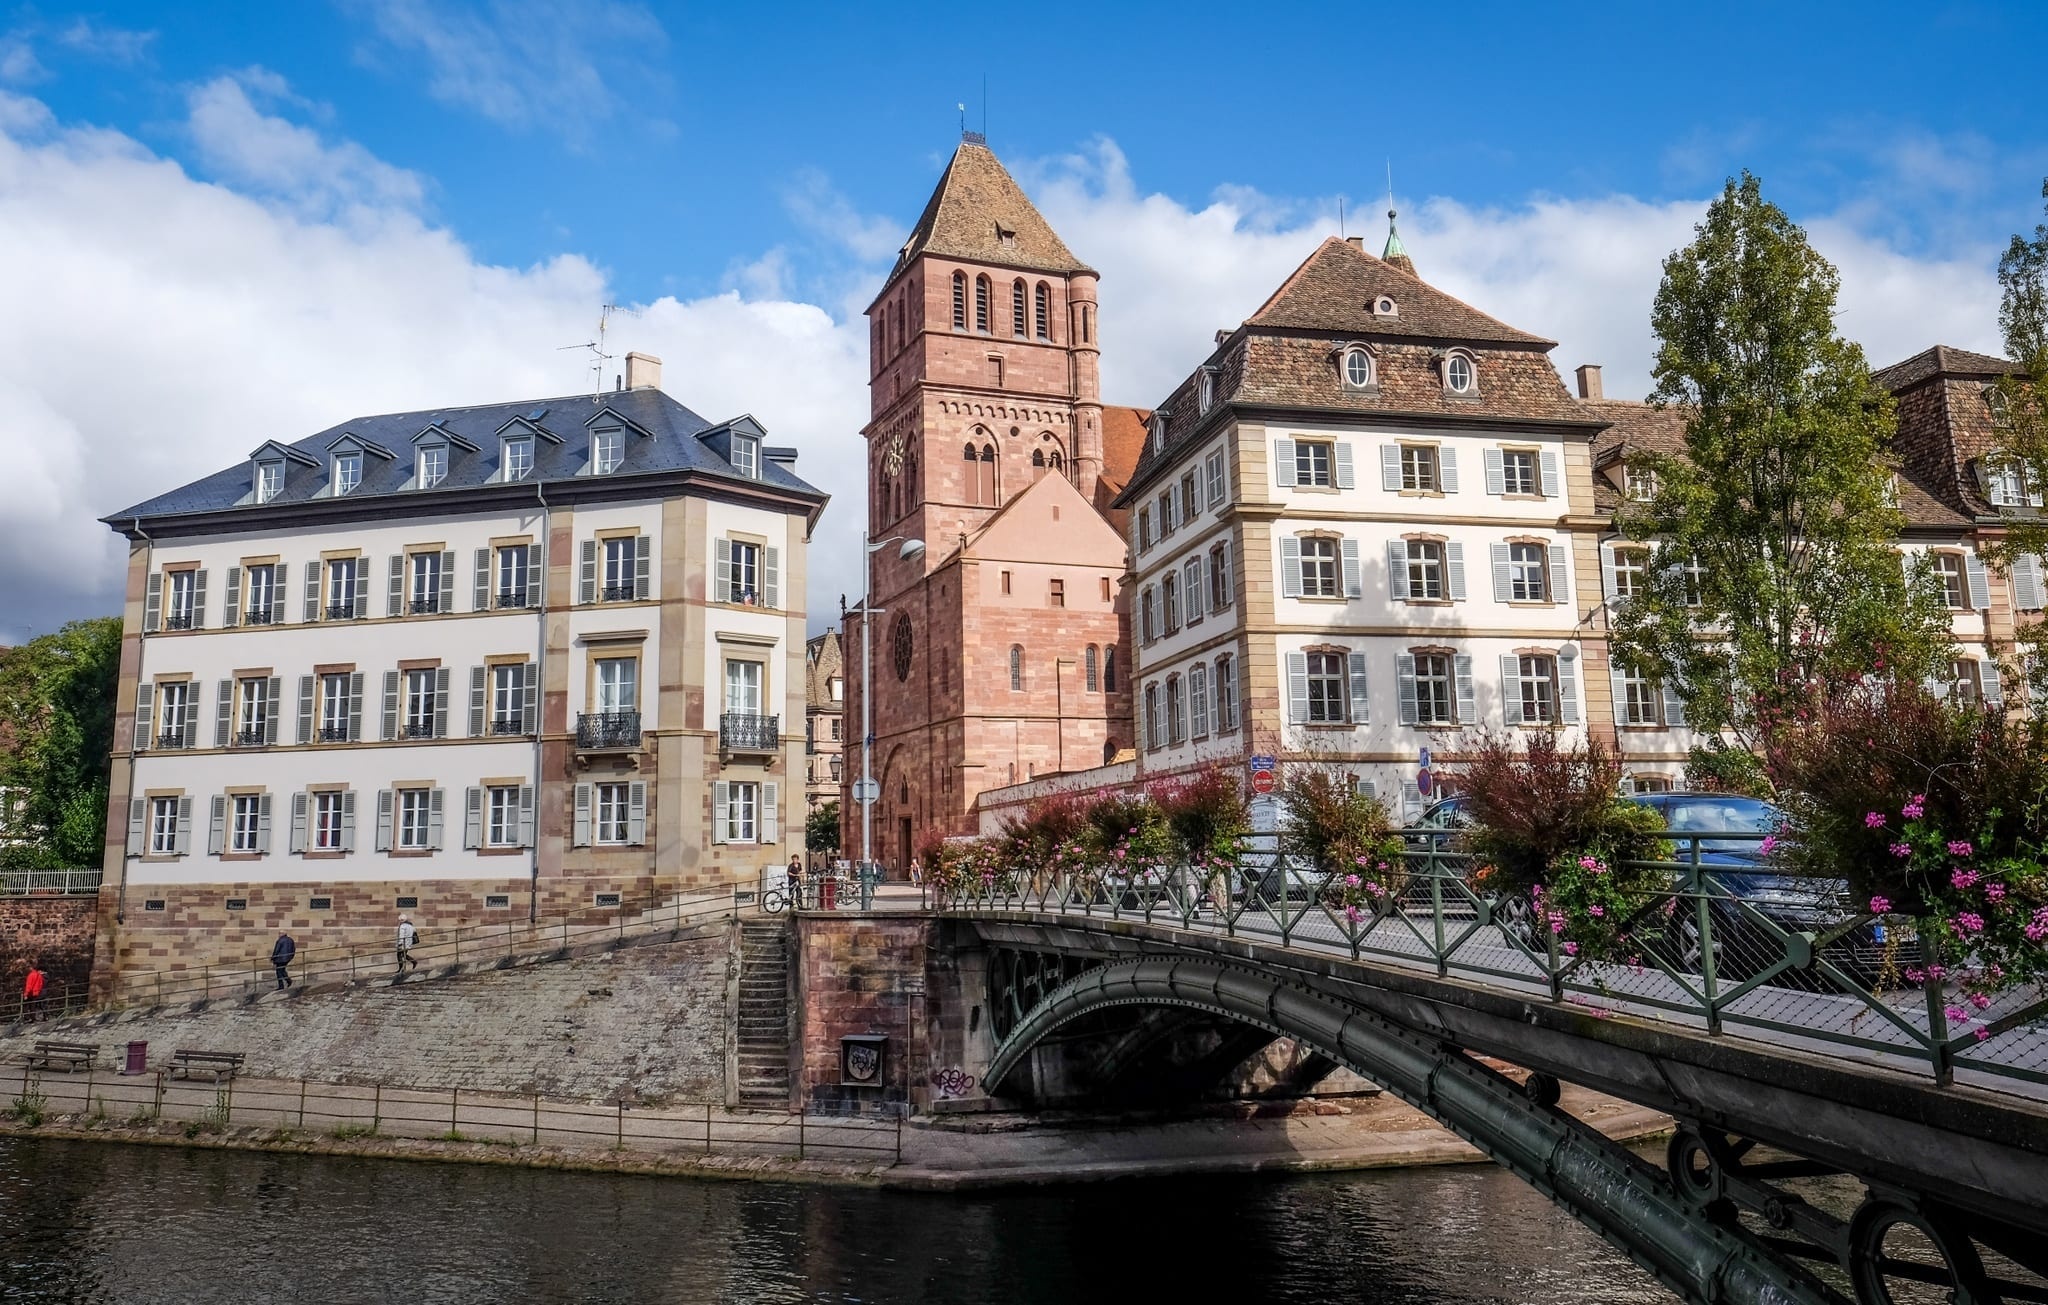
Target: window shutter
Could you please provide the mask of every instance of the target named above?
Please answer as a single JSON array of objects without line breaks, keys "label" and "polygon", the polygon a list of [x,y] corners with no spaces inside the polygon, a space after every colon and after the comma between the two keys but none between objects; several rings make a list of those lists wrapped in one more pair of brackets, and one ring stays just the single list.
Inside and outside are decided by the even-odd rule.
[{"label": "window shutter", "polygon": [[404,581],[405,555],[401,553],[391,556],[388,571],[387,608],[387,616],[394,617],[401,615],[404,609]]},{"label": "window shutter", "polygon": [[590,845],[592,816],[592,785],[584,783],[575,785],[572,847],[585,847]]},{"label": "window shutter", "polygon": [[199,715],[200,682],[195,680],[188,683],[188,689],[180,731],[187,747],[197,746],[198,738],[197,724]]},{"label": "window shutter", "polygon": [[1456,684],[1458,723],[1466,725],[1477,724],[1476,689],[1471,656],[1462,654],[1454,657],[1454,673]]},{"label": "window shutter", "polygon": [[1539,462],[1541,491],[1546,498],[1556,498],[1561,496],[1561,487],[1558,456],[1555,452],[1545,451],[1540,454]]},{"label": "window shutter", "polygon": [[527,545],[527,554],[525,604],[531,608],[538,608],[541,604],[542,587],[544,578],[541,545]]},{"label": "window shutter", "polygon": [[155,632],[159,630],[161,623],[163,588],[163,575],[159,572],[153,572],[146,578],[145,609],[143,623],[144,632]]},{"label": "window shutter", "polygon": [[221,679],[217,684],[215,748],[224,748],[228,746],[231,735],[234,692],[234,681]]},{"label": "window shutter", "polygon": [[1209,507],[1214,508],[1222,502],[1225,496],[1225,455],[1219,452],[1210,455],[1206,465],[1206,481],[1207,503]]},{"label": "window shutter", "polygon": [[1519,724],[1522,718],[1521,709],[1522,688],[1519,670],[1519,657],[1513,654],[1505,654],[1500,657],[1501,675],[1505,722],[1510,725]]},{"label": "window shutter", "polygon": [[762,550],[764,584],[763,588],[764,606],[772,610],[781,610],[780,589],[779,549],[765,546]]},{"label": "window shutter", "polygon": [[1616,602],[1617,592],[1616,560],[1612,544],[1601,544],[1600,551],[1603,598],[1610,604]]},{"label": "window shutter", "polygon": [[636,554],[635,558],[634,589],[636,599],[644,600],[650,597],[651,583],[651,537],[643,533],[635,541]]},{"label": "window shutter", "polygon": [[1970,605],[1972,609],[1981,612],[1990,607],[1988,575],[1983,561],[1975,554],[1965,556],[1965,563]]},{"label": "window shutter", "polygon": [[2040,555],[2024,554],[2015,559],[2011,572],[2015,606],[2019,611],[2036,611],[2044,608],[2044,591],[2042,561]]},{"label": "window shutter", "polygon": [[314,560],[306,563],[304,573],[303,618],[309,624],[322,618],[320,586],[320,561]]},{"label": "window shutter", "polygon": [[1455,541],[1445,544],[1446,574],[1446,592],[1451,601],[1464,601],[1467,597],[1463,543]]},{"label": "window shutter", "polygon": [[1383,489],[1389,492],[1399,492],[1402,486],[1401,450],[1399,444],[1384,444],[1380,446],[1382,466]]},{"label": "window shutter", "polygon": [[448,737],[448,713],[451,684],[451,668],[441,667],[435,670],[435,709],[433,726],[435,739],[444,739]]},{"label": "window shutter", "polygon": [[399,725],[399,709],[400,673],[396,670],[384,672],[382,716],[382,734],[385,741],[398,739]]},{"label": "window shutter", "polygon": [[1387,558],[1390,600],[1397,602],[1407,602],[1412,595],[1408,570],[1406,541],[1398,538],[1389,540],[1387,546]]},{"label": "window shutter", "polygon": [[360,671],[350,675],[347,721],[349,742],[363,742],[362,717],[364,691],[364,675]]},{"label": "window shutter", "polygon": [[1355,487],[1355,478],[1352,442],[1339,440],[1335,442],[1333,452],[1335,481],[1338,489],[1350,489]]},{"label": "window shutter", "polygon": [[1684,697],[1677,686],[1667,681],[1660,687],[1664,714],[1664,723],[1669,727],[1684,727],[1687,723]]},{"label": "window shutter", "polygon": [[281,691],[282,677],[273,676],[268,679],[265,687],[266,701],[264,742],[268,745],[277,743],[278,738],[282,699]]},{"label": "window shutter", "polygon": [[721,603],[731,603],[732,578],[731,573],[730,542],[722,537],[714,540],[714,578],[713,601]]},{"label": "window shutter", "polygon": [[153,687],[152,682],[142,682],[137,689],[133,726],[132,750],[139,752],[147,750],[152,743]]},{"label": "window shutter", "polygon": [[216,793],[210,800],[210,816],[208,850],[210,855],[221,855],[225,844],[226,796]]},{"label": "window shutter", "polygon": [[597,542],[594,538],[582,541],[580,555],[579,602],[583,604],[593,604],[597,598]]},{"label": "window shutter", "polygon": [[1291,652],[1286,655],[1289,689],[1289,720],[1293,723],[1306,723],[1308,718],[1308,682],[1306,654],[1301,652]]},{"label": "window shutter", "polygon": [[224,608],[223,626],[230,628],[238,624],[240,611],[240,597],[242,568],[238,566],[228,568]]},{"label": "window shutter", "polygon": [[479,548],[474,551],[474,610],[480,612],[492,609],[491,576],[491,549]]},{"label": "window shutter", "polygon": [[193,813],[193,799],[189,797],[181,797],[178,801],[177,823],[175,832],[174,853],[180,856],[189,855],[190,851]]},{"label": "window shutter", "polygon": [[1363,596],[1359,545],[1355,539],[1346,538],[1341,541],[1341,555],[1344,591],[1347,598],[1359,598]]},{"label": "window shutter", "polygon": [[465,792],[465,826],[463,848],[468,849],[479,848],[482,844],[482,829],[483,817],[482,806],[483,790],[476,786],[469,786]]},{"label": "window shutter", "polygon": [[628,797],[628,820],[627,841],[631,846],[644,846],[646,830],[646,783],[633,781],[629,786]]},{"label": "window shutter", "polygon": [[1192,624],[1200,621],[1206,614],[1207,591],[1203,582],[1203,558],[1198,554],[1189,559],[1183,567],[1183,595],[1187,623]]},{"label": "window shutter", "polygon": [[470,678],[469,733],[471,737],[485,737],[489,731],[489,725],[486,719],[487,677],[487,668],[483,666],[474,666]]},{"label": "window shutter", "polygon": [[1505,493],[1504,467],[1504,455],[1502,450],[1494,448],[1483,449],[1483,471],[1485,492],[1490,495],[1501,495]]},{"label": "window shutter", "polygon": [[1995,707],[2003,707],[2003,692],[2001,671],[1998,663],[1989,657],[1980,662],[1983,700],[1986,706]]},{"label": "window shutter", "polygon": [[131,859],[145,855],[151,850],[148,844],[148,800],[136,798],[130,801],[129,821],[124,856]]},{"label": "window shutter", "polygon": [[522,698],[522,734],[538,734],[538,697],[539,685],[536,665],[530,661],[521,668]]},{"label": "window shutter", "polygon": [[1215,588],[1221,600],[1216,604],[1219,609],[1231,605],[1234,601],[1234,586],[1230,548],[1226,545],[1222,550],[1212,555],[1212,566],[1216,577]]},{"label": "window shutter", "polygon": [[714,843],[726,843],[727,820],[730,798],[730,784],[725,781],[713,781],[713,807],[712,818]]},{"label": "window shutter", "polygon": [[437,611],[444,613],[454,612],[455,608],[454,596],[455,590],[455,565],[457,555],[453,550],[442,552],[439,576]]},{"label": "window shutter", "polygon": [[315,698],[315,677],[309,675],[300,677],[298,694],[299,704],[297,731],[297,742],[303,745],[312,742],[316,711]]},{"label": "window shutter", "polygon": [[1415,658],[1412,654],[1403,653],[1396,656],[1397,676],[1397,686],[1399,698],[1399,722],[1404,725],[1415,725],[1418,721],[1418,709]]},{"label": "window shutter", "polygon": [[1282,439],[1275,442],[1275,483],[1277,487],[1293,487],[1296,483],[1295,441]]},{"label": "window shutter", "polygon": [[1569,585],[1569,579],[1565,547],[1554,543],[1546,548],[1549,571],[1549,598],[1553,603],[1574,604]]},{"label": "window shutter", "polygon": [[341,850],[345,852],[353,852],[355,848],[355,832],[356,796],[354,790],[347,790],[342,795]]},{"label": "window shutter", "polygon": [[431,790],[429,801],[429,848],[436,851],[443,848],[444,790],[438,787]]},{"label": "window shutter", "polygon": [[1348,655],[1351,724],[1364,724],[1370,721],[1366,654],[1360,652],[1353,652]]},{"label": "window shutter", "polygon": [[1502,543],[1490,544],[1490,550],[1493,578],[1493,598],[1498,604],[1511,602],[1512,594],[1510,571],[1510,546]]},{"label": "window shutter", "polygon": [[1631,723],[1628,718],[1625,669],[1620,662],[1610,660],[1610,678],[1613,720],[1617,727],[1627,726]]},{"label": "window shutter", "polygon": [[191,628],[195,629],[204,628],[207,607],[206,598],[208,572],[204,568],[194,572],[191,609]]},{"label": "window shutter", "polygon": [[1560,722],[1566,724],[1576,724],[1579,719],[1578,693],[1575,671],[1576,659],[1568,660],[1560,656],[1556,659],[1559,715]]},{"label": "window shutter", "polygon": [[1300,539],[1288,534],[1280,539],[1283,577],[1283,597],[1300,597],[1303,589],[1303,582],[1300,552]]},{"label": "window shutter", "polygon": [[779,782],[765,782],[760,787],[760,812],[759,821],[760,841],[765,844],[780,843]]},{"label": "window shutter", "polygon": [[295,854],[304,853],[307,849],[308,804],[309,796],[305,791],[292,794],[291,817],[288,851]]},{"label": "window shutter", "polygon": [[522,785],[519,791],[519,837],[521,847],[530,847],[535,846],[535,820],[534,789],[533,785]]},{"label": "window shutter", "polygon": [[1447,495],[1459,493],[1459,479],[1456,452],[1455,448],[1446,446],[1439,449],[1439,476],[1441,492]]},{"label": "window shutter", "polygon": [[1204,664],[1198,662],[1190,671],[1188,678],[1191,728],[1191,736],[1202,737],[1209,733],[1208,677]]},{"label": "window shutter", "polygon": [[367,558],[359,556],[355,559],[353,605],[353,618],[362,619],[367,617],[368,607],[369,571]]}]

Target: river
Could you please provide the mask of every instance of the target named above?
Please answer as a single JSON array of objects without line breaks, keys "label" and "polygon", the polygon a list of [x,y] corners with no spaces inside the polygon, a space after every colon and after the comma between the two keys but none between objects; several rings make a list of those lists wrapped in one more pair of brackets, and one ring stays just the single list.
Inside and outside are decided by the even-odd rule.
[{"label": "river", "polygon": [[1666,1305],[1671,1295],[1512,1176],[1487,1166],[1309,1176],[1149,1179],[971,1194],[933,1195],[848,1188],[580,1174],[517,1168],[0,1138],[0,1302],[397,1302],[462,1305],[502,1302],[887,1302],[1041,1304],[1241,1301],[1248,1305],[1471,1302]]}]

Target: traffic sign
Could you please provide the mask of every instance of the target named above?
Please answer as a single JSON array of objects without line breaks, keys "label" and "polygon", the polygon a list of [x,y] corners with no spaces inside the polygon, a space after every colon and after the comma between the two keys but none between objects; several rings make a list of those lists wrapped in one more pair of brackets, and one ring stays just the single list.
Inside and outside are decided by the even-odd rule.
[{"label": "traffic sign", "polygon": [[1433,778],[1431,770],[1426,766],[1419,769],[1417,776],[1417,788],[1420,795],[1424,797],[1430,796],[1433,788]]},{"label": "traffic sign", "polygon": [[1271,772],[1276,769],[1276,758],[1270,755],[1258,754],[1250,757],[1248,762],[1249,768],[1253,773]]},{"label": "traffic sign", "polygon": [[855,800],[864,805],[872,804],[878,800],[880,791],[880,782],[872,779],[855,781],[853,788]]},{"label": "traffic sign", "polygon": [[1431,755],[1429,748],[1425,746],[1420,748],[1419,753],[1419,766],[1426,771],[1430,767],[1432,762]]},{"label": "traffic sign", "polygon": [[1271,794],[1276,788],[1276,774],[1272,769],[1254,770],[1251,775],[1251,787],[1254,793],[1262,795]]}]

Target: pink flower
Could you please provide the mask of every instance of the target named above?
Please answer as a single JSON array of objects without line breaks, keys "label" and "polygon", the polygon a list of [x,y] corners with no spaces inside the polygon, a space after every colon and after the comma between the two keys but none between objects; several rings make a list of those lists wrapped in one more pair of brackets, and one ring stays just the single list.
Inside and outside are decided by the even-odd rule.
[{"label": "pink flower", "polygon": [[1985,993],[1973,993],[1969,995],[1969,1002],[1978,1010],[1987,1010],[1992,1003],[1991,998]]},{"label": "pink flower", "polygon": [[1925,794],[1916,794],[1909,797],[1907,802],[1902,808],[1902,815],[1909,819],[1918,819],[1924,814]]},{"label": "pink flower", "polygon": [[1960,912],[1954,918],[1954,923],[1959,930],[1965,933],[1974,933],[1981,932],[1986,924],[1980,915],[1969,912]]},{"label": "pink flower", "polygon": [[1362,918],[1362,914],[1356,906],[1347,906],[1344,911],[1346,918],[1353,923],[1358,923]]},{"label": "pink flower", "polygon": [[1759,854],[1764,855],[1770,855],[1777,847],[1779,841],[1775,835],[1767,835],[1759,844]]},{"label": "pink flower", "polygon": [[1960,1021],[1967,1018],[1967,1012],[1963,1008],[1952,1005],[1944,1006],[1944,1016],[1951,1021]]},{"label": "pink flower", "polygon": [[2006,895],[2007,889],[2002,883],[1993,883],[1986,886],[1984,890],[1987,899],[1994,903],[2002,901]]},{"label": "pink flower", "polygon": [[1892,908],[1888,898],[1881,896],[1873,896],[1869,902],[1869,908],[1872,913],[1880,915],[1888,914]]},{"label": "pink flower", "polygon": [[1562,946],[1562,951],[1569,956],[1577,956],[1579,949],[1579,945],[1575,942],[1566,941]]},{"label": "pink flower", "polygon": [[1918,984],[1923,983],[1927,977],[1925,971],[1915,968],[1908,968],[1903,971],[1903,975],[1909,983]]},{"label": "pink flower", "polygon": [[1957,889],[1967,889],[1976,883],[1980,877],[1978,871],[1956,868],[1952,870],[1951,880],[1952,886]]},{"label": "pink flower", "polygon": [[1379,883],[1373,881],[1369,881],[1364,885],[1367,891],[1375,896],[1382,895],[1384,891],[1382,887]]},{"label": "pink flower", "polygon": [[1589,908],[1590,915],[1596,918],[1604,917],[1605,912],[1603,906],[1596,904]]},{"label": "pink flower", "polygon": [[1885,818],[1881,813],[1873,811],[1867,813],[1865,818],[1866,828],[1879,828],[1885,824]]},{"label": "pink flower", "polygon": [[1594,870],[1598,867],[1599,863],[1596,858],[1589,856],[1584,856],[1579,859],[1578,863],[1581,868],[1589,871]]},{"label": "pink flower", "polygon": [[1975,1039],[1980,1042],[1987,1040],[1990,1036],[1990,1030],[1980,1027],[1975,1029],[1973,1035]]},{"label": "pink flower", "polygon": [[1912,853],[1911,847],[1905,843],[1895,843],[1890,846],[1891,853],[1895,856],[1902,858],[1910,857]]},{"label": "pink flower", "polygon": [[1357,874],[1351,874],[1346,876],[1345,882],[1348,887],[1358,887],[1362,881]]},{"label": "pink flower", "polygon": [[1966,857],[1971,856],[1973,851],[1972,844],[1966,841],[1952,841],[1947,844],[1947,850],[1951,856]]}]

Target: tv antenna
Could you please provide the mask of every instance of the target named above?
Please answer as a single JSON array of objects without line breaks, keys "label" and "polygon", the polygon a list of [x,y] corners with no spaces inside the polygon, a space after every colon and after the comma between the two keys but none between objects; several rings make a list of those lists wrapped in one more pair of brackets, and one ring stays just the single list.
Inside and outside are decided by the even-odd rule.
[{"label": "tv antenna", "polygon": [[591,354],[591,368],[593,372],[593,403],[602,402],[604,365],[616,355],[605,351],[605,343],[611,317],[615,314],[640,315],[637,311],[615,304],[602,304],[596,340],[559,347],[557,351],[586,350]]}]

